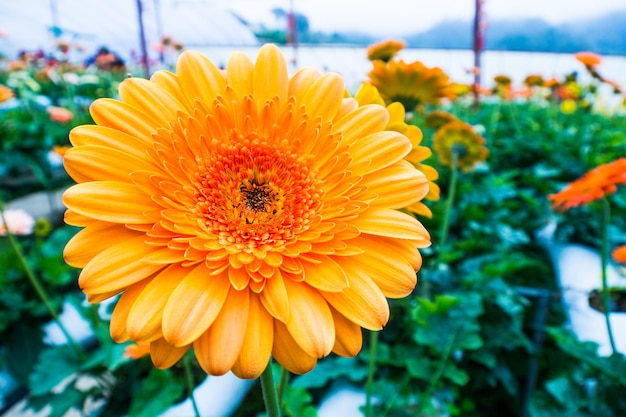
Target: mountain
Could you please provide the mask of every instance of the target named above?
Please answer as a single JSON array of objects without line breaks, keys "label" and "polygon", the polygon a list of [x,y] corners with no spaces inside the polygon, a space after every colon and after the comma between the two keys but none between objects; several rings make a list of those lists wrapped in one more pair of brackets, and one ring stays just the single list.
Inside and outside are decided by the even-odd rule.
[{"label": "mountain", "polygon": [[[485,50],[496,50],[565,53],[571,53],[588,50],[605,55],[626,55],[626,10],[600,16],[588,18],[564,24],[554,25],[540,19],[500,20],[488,21],[485,36]],[[435,49],[471,49],[473,41],[472,36],[472,21],[446,20],[432,27],[428,30],[399,37],[407,41],[407,47]],[[300,37],[304,43],[338,43],[360,45],[367,45],[380,40],[369,34],[341,32],[328,33],[314,32]]]},{"label": "mountain", "polygon": [[[552,25],[540,19],[508,20],[497,20],[487,22],[487,28],[485,34],[485,49],[490,50],[528,51],[545,52],[562,52],[569,53],[587,50],[606,55],[626,55],[626,10],[601,16],[558,25]],[[403,38],[409,47],[444,49],[470,49],[472,44],[472,21],[451,20],[442,22],[423,32],[408,35]]]}]

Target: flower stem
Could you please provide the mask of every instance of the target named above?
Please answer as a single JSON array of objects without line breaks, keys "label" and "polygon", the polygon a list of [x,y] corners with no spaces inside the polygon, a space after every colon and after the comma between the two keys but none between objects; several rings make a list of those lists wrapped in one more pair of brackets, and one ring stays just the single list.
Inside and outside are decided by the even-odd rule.
[{"label": "flower stem", "polygon": [[191,369],[189,355],[185,355],[183,359],[183,364],[185,372],[186,381],[188,393],[194,412],[194,417],[201,417],[194,395],[193,390],[194,392],[194,384],[192,371]]},{"label": "flower stem", "polygon": [[260,379],[265,406],[268,417],[280,417],[281,415],[277,392],[276,389],[273,377],[272,366],[271,361],[261,375]]},{"label": "flower stem", "polygon": [[445,369],[445,366],[449,359],[451,355],[458,336],[464,325],[465,324],[461,323],[455,327],[454,331],[451,336],[448,340],[440,358],[435,371],[430,379],[429,383],[426,389],[423,394],[424,398],[429,398],[432,394]]},{"label": "flower stem", "polygon": [[451,173],[448,194],[445,207],[443,218],[441,225],[439,237],[439,249],[437,259],[438,263],[441,261],[446,245],[449,228],[450,218],[455,198],[457,182],[458,182],[457,155],[453,150],[452,155]]},{"label": "flower stem", "polygon": [[608,227],[610,220],[610,207],[608,199],[604,197],[602,201],[603,207],[603,212],[601,246],[601,262],[602,266],[601,270],[602,278],[602,301],[603,309],[609,340],[613,354],[617,352],[616,344],[615,344],[610,317],[610,289],[608,285],[607,267],[608,259]]},{"label": "flower stem", "polygon": [[8,224],[4,215],[4,204],[0,201],[0,218],[5,226],[6,235],[12,248],[16,255],[25,274],[31,285],[54,320],[65,337],[69,345],[75,352],[80,360],[87,359],[83,350],[73,338],[61,321],[44,287],[28,264],[20,245],[14,235],[10,232]]},{"label": "flower stem", "polygon": [[370,351],[369,358],[368,375],[366,383],[366,400],[365,409],[367,417],[371,417],[374,415],[371,402],[372,398],[373,385],[376,368],[377,347],[378,341],[378,331],[370,331]]}]

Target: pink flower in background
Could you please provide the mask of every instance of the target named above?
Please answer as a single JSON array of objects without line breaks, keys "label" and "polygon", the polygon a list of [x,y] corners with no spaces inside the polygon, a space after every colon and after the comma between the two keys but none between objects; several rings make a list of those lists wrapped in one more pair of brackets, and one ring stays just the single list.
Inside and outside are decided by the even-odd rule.
[{"label": "pink flower in background", "polygon": [[[10,209],[4,211],[0,217],[0,236],[6,236],[8,227],[9,233],[16,235],[28,235],[33,233],[35,221],[27,212],[22,209]],[[4,222],[4,221],[6,221],[6,226]]]},{"label": "pink flower in background", "polygon": [[73,114],[71,111],[61,107],[51,106],[46,109],[50,117],[50,120],[55,122],[62,123],[66,123],[72,120]]}]

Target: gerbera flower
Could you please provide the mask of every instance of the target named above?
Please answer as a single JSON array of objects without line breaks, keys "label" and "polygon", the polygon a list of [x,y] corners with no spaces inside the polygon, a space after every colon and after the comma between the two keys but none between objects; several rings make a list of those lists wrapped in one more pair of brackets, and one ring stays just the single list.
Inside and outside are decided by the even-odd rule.
[{"label": "gerbera flower", "polygon": [[445,166],[452,167],[454,159],[456,159],[456,166],[463,172],[467,172],[473,170],[476,164],[485,160],[489,154],[488,150],[485,146],[485,140],[482,136],[478,135],[470,125],[461,121],[452,121],[437,130],[433,138],[433,149],[438,155],[440,163]]},{"label": "gerbera flower", "polygon": [[460,120],[450,113],[442,110],[437,110],[429,112],[424,121],[426,126],[432,129],[438,129],[445,125],[454,121]]},{"label": "gerbera flower", "polygon": [[[429,192],[424,198],[431,201],[437,201],[440,197],[440,188],[434,181],[438,179],[438,173],[435,168],[421,163],[432,155],[432,151],[427,147],[419,145],[423,138],[423,134],[417,126],[409,125],[405,122],[405,109],[400,103],[394,102],[387,107],[390,117],[387,127],[388,130],[393,130],[399,132],[408,137],[412,145],[412,151],[404,158],[410,162],[425,175],[429,183]],[[384,101],[374,86],[368,83],[363,83],[354,97],[361,106],[369,104],[379,104],[384,105]],[[415,213],[428,217],[432,217],[432,212],[423,202],[417,202],[407,209]]]},{"label": "gerbera flower", "polygon": [[85,227],[65,246],[66,262],[81,269],[79,285],[93,303],[121,293],[111,319],[111,335],[115,341],[149,342],[152,360],[159,369],[174,365],[191,346],[203,370],[214,376],[232,371],[241,378],[257,378],[267,366],[271,355],[290,372],[305,373],[330,352],[345,356],[356,356],[362,344],[361,328],[380,330],[390,318],[387,298],[405,297],[413,290],[422,259],[417,249],[430,245],[429,234],[415,218],[398,210],[419,202],[429,191],[425,176],[403,158],[412,151],[408,137],[387,128],[390,117],[386,108],[379,105],[360,106],[356,100],[344,97],[345,87],[341,77],[306,68],[289,77],[286,60],[276,45],[261,47],[255,64],[243,52],[231,55],[224,72],[199,52],[182,52],[177,64],[177,74],[159,70],[149,80],[129,78],[120,83],[120,101],[100,98],[91,106],[91,114],[97,125],[76,127],[69,136],[73,146],[63,157],[67,171],[78,183],[64,193],[67,223]]},{"label": "gerbera flower", "polygon": [[626,158],[620,158],[612,162],[601,165],[587,172],[583,176],[567,185],[563,190],[555,194],[548,195],[552,203],[552,207],[557,210],[564,211],[574,207],[585,205],[591,202],[602,198],[606,195],[616,193],[618,184],[626,184]]},{"label": "gerbera flower", "polygon": [[512,82],[511,78],[505,75],[497,75],[494,78],[494,82],[498,85],[505,86],[509,86],[513,83]]},{"label": "gerbera flower", "polygon": [[574,55],[576,60],[577,60],[587,67],[594,67],[600,64],[602,60],[601,56],[592,52],[579,52]]},{"label": "gerbera flower", "polygon": [[35,222],[34,218],[23,209],[8,209],[0,213],[0,236],[6,236],[8,232],[13,235],[29,235],[33,233]]},{"label": "gerbera flower", "polygon": [[380,60],[384,62],[387,62],[397,54],[398,52],[406,47],[406,42],[399,40],[386,40],[370,45],[367,49],[367,56],[370,61]]},{"label": "gerbera flower", "polygon": [[501,97],[502,99],[507,100],[511,100],[513,97],[512,82],[511,78],[505,75],[498,75],[494,77],[495,86],[494,89],[494,93]]},{"label": "gerbera flower", "polygon": [[50,106],[46,109],[49,115],[50,120],[59,123],[63,124],[67,123],[73,119],[73,114],[70,110],[60,107],[54,106]]},{"label": "gerbera flower", "polygon": [[8,87],[1,85],[0,86],[0,103],[7,101],[13,98],[14,94],[12,90]]},{"label": "gerbera flower", "polygon": [[526,86],[531,87],[540,87],[544,85],[544,80],[542,76],[537,74],[533,74],[526,76],[523,82]]},{"label": "gerbera flower", "polygon": [[430,68],[418,61],[408,64],[401,60],[393,59],[386,63],[379,60],[373,62],[373,68],[368,74],[371,84],[375,86],[386,103],[399,102],[409,111],[415,110],[417,106],[428,104],[438,104],[443,98],[453,99],[455,95],[455,88],[441,68],[436,67]]}]

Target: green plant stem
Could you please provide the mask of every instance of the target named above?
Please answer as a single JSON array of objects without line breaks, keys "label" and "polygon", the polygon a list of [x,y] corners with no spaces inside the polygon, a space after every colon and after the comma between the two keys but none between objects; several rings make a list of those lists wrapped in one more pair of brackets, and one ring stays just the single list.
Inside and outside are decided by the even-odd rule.
[{"label": "green plant stem", "polygon": [[185,372],[185,376],[187,387],[188,393],[194,412],[194,417],[201,417],[194,395],[193,390],[194,392],[194,384],[192,371],[191,369],[189,355],[185,355],[183,359],[183,363]]},{"label": "green plant stem", "polygon": [[608,284],[607,268],[608,260],[608,227],[610,220],[610,207],[609,202],[605,196],[602,200],[603,209],[601,251],[601,257],[602,295],[603,313],[605,318],[609,341],[614,355],[617,351],[616,344],[615,344],[610,317],[610,290]]},{"label": "green plant stem", "polygon": [[53,319],[65,337],[68,343],[78,356],[80,360],[85,360],[86,356],[83,350],[73,338],[61,321],[44,287],[41,283],[28,264],[20,245],[15,237],[9,230],[7,222],[4,215],[4,204],[0,201],[0,218],[5,226],[6,234],[11,246],[17,257],[30,283]]},{"label": "green plant stem", "polygon": [[437,259],[437,263],[441,262],[442,257],[445,251],[449,229],[450,218],[454,203],[458,179],[457,158],[456,152],[452,151],[452,160],[449,187],[442,221],[439,236],[439,247]]},{"label": "green plant stem", "polygon": [[289,379],[289,373],[285,368],[281,368],[281,372],[277,393],[279,403],[282,403],[283,395]]},{"label": "green plant stem", "polygon": [[276,389],[273,377],[272,366],[271,361],[261,375],[260,379],[265,406],[268,417],[280,417],[281,415],[277,392]]},{"label": "green plant stem", "polygon": [[366,392],[366,400],[365,409],[367,417],[373,417],[372,400],[372,394],[373,388],[374,376],[376,369],[377,346],[378,344],[378,331],[370,331],[370,345],[368,371],[368,375],[365,388]]},{"label": "green plant stem", "polygon": [[435,388],[437,383],[443,374],[447,362],[452,352],[456,339],[462,328],[464,324],[460,323],[456,328],[454,332],[448,340],[442,355],[438,363],[435,371],[429,381],[429,384],[423,394],[426,399],[431,396]]}]

